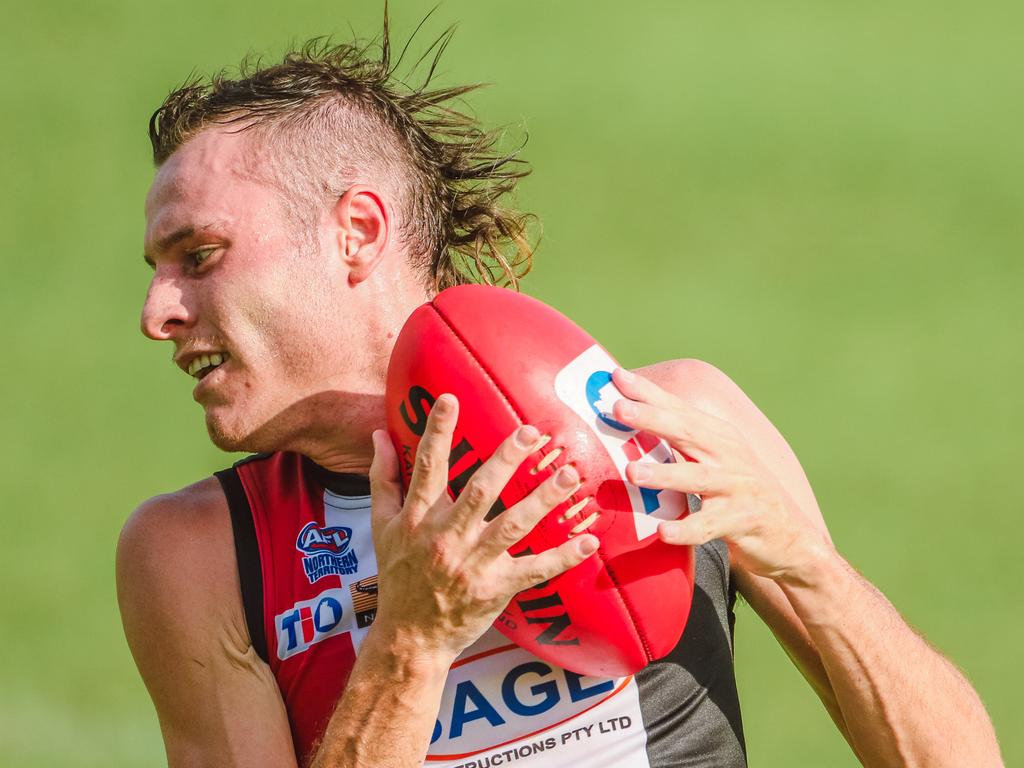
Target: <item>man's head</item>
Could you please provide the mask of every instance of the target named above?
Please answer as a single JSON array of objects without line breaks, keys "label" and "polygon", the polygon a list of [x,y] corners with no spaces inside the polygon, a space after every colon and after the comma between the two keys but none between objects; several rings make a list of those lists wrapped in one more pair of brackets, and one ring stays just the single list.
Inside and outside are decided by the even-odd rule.
[{"label": "man's head", "polygon": [[146,254],[155,271],[141,319],[144,334],[175,342],[175,361],[201,378],[193,395],[205,407],[210,435],[225,450],[307,449],[312,444],[345,441],[347,431],[368,442],[367,426],[379,423],[379,399],[392,339],[410,311],[436,290],[471,280],[514,283],[530,266],[530,250],[524,236],[527,217],[500,207],[499,201],[527,171],[517,159],[493,152],[495,136],[447,104],[474,86],[429,91],[407,88],[394,81],[386,30],[379,57],[368,57],[368,47],[311,43],[270,68],[246,67],[235,80],[219,74],[208,83],[193,81],[172,93],[151,118],[150,131],[157,171],[147,202]]}]

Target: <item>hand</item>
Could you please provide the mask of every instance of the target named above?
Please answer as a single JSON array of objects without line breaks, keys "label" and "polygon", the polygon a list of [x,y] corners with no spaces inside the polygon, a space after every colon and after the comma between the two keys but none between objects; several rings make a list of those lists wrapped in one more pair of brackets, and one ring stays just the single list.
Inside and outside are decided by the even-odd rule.
[{"label": "hand", "polygon": [[459,404],[453,395],[442,395],[435,401],[417,452],[409,490],[403,506],[397,456],[388,436],[381,430],[373,434],[375,454],[370,471],[373,534],[379,569],[379,596],[375,626],[385,627],[411,641],[420,652],[454,658],[488,628],[516,593],[564,572],[596,551],[598,540],[588,533],[542,553],[512,558],[506,550],[526,535],[550,510],[565,501],[580,485],[576,469],[566,465],[528,496],[489,522],[483,519],[520,464],[537,448],[541,435],[533,426],[523,426],[510,436],[476,472],[454,503],[447,497],[448,461]]},{"label": "hand", "polygon": [[749,572],[780,581],[799,581],[822,556],[832,552],[831,542],[807,520],[784,487],[758,457],[740,431],[730,423],[688,405],[642,376],[618,368],[613,375],[614,382],[625,397],[614,405],[613,418],[626,425],[662,437],[689,460],[671,464],[629,463],[626,476],[632,482],[646,487],[699,494],[702,499],[701,510],[678,521],[663,521],[659,526],[660,539],[671,544],[698,545],[719,537],[726,541],[733,561]]}]

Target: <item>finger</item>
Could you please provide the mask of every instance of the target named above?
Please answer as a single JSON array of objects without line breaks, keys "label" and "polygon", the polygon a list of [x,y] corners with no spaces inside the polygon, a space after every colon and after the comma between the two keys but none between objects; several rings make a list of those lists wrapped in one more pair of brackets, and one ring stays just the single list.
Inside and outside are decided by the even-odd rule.
[{"label": "finger", "polygon": [[521,501],[490,522],[481,537],[476,551],[483,557],[495,557],[526,536],[547,513],[568,499],[579,486],[579,475],[576,469],[570,465],[565,465]]},{"label": "finger", "polygon": [[728,425],[718,418],[692,407],[680,404],[670,409],[642,402],[620,398],[613,407],[613,418],[632,428],[650,433],[667,440],[672,446],[693,459],[704,462],[719,462],[734,451],[734,444],[729,435]]},{"label": "finger", "polygon": [[633,484],[648,488],[673,490],[705,496],[726,495],[738,482],[734,474],[720,467],[703,463],[682,461],[673,463],[631,462],[626,466],[626,478]]},{"label": "finger", "polygon": [[514,558],[514,563],[519,583],[519,591],[549,580],[584,561],[597,551],[599,543],[597,538],[590,534],[585,534],[538,554]]},{"label": "finger", "polygon": [[372,435],[374,453],[369,473],[372,519],[372,525],[385,524],[402,510],[402,497],[398,457],[390,437],[384,430],[375,430]]},{"label": "finger", "polygon": [[734,513],[701,511],[676,521],[662,521],[658,527],[659,538],[664,542],[672,544],[698,546],[714,539],[731,537],[739,533],[736,523],[743,518]]},{"label": "finger", "polygon": [[432,406],[422,438],[417,447],[407,500],[408,507],[413,516],[419,518],[445,493],[449,469],[448,463],[454,429],[458,418],[458,402],[453,394],[441,394]]},{"label": "finger", "polygon": [[[645,377],[622,368],[617,368],[613,373],[613,379],[620,392],[628,398],[624,403],[625,412],[622,414],[628,424],[629,400],[640,402],[653,407],[675,412],[694,425],[694,431],[709,438],[709,445],[731,447],[738,437],[738,431],[734,425],[712,414],[694,407]],[[660,434],[654,428],[645,430]]]},{"label": "finger", "polygon": [[668,409],[672,409],[685,405],[680,399],[662,388],[647,378],[623,368],[617,368],[613,373],[613,382],[622,394],[631,399]]},{"label": "finger", "polygon": [[467,483],[445,521],[445,525],[463,530],[479,525],[523,461],[537,449],[541,436],[538,430],[530,425],[523,425],[502,442],[492,456],[477,469]]}]

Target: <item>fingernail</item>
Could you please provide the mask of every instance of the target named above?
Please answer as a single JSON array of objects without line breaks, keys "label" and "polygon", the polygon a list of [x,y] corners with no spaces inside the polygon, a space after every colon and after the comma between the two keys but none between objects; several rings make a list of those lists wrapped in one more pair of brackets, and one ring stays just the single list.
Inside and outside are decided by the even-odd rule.
[{"label": "fingernail", "polygon": [[442,394],[436,401],[433,408],[439,415],[445,415],[451,412],[453,407],[452,396],[447,394]]},{"label": "fingernail", "polygon": [[584,556],[588,556],[594,553],[598,548],[598,540],[593,536],[588,535],[580,538],[578,541],[578,551]]},{"label": "fingernail", "polygon": [[652,471],[649,467],[637,462],[634,462],[629,465],[632,470],[632,477],[636,483],[641,483],[650,479],[652,475]]},{"label": "fingernail", "polygon": [[659,538],[666,543],[675,543],[675,532],[674,527],[664,522],[659,525],[657,531]]},{"label": "fingernail", "polygon": [[616,402],[615,407],[618,416],[626,419],[630,419],[636,416],[637,408],[633,402],[625,399],[621,399]]},{"label": "fingernail", "polygon": [[555,486],[561,490],[568,490],[575,487],[578,482],[578,474],[572,465],[566,465],[559,469],[555,476]]},{"label": "fingernail", "polygon": [[525,449],[535,445],[539,437],[539,431],[531,425],[522,425],[516,432],[514,436],[514,441],[517,447]]},{"label": "fingernail", "polygon": [[628,370],[623,368],[618,368],[617,371],[619,379],[624,383],[630,384],[634,382],[636,378],[635,374]]}]

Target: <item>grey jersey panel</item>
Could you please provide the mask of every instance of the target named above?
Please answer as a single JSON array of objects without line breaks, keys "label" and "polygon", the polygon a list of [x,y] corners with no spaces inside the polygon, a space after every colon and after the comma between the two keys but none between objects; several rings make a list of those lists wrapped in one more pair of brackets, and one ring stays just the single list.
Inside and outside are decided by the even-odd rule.
[{"label": "grey jersey panel", "polygon": [[636,675],[641,711],[648,736],[647,749],[651,767],[704,766],[723,768],[746,765],[745,745],[733,667],[732,634],[734,593],[730,584],[728,549],[722,541],[716,540],[697,548],[695,570],[695,589],[691,612],[683,637],[668,657],[653,663]]}]

